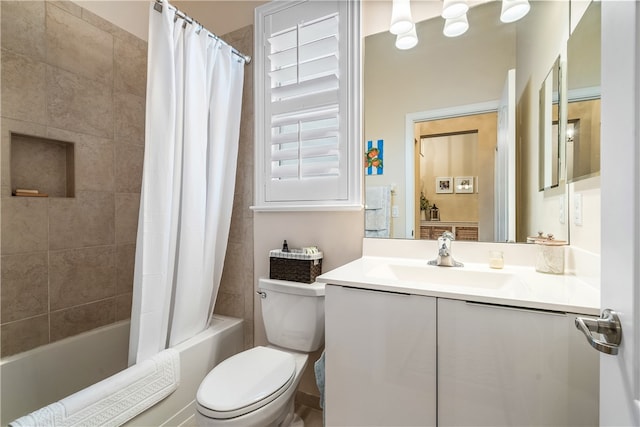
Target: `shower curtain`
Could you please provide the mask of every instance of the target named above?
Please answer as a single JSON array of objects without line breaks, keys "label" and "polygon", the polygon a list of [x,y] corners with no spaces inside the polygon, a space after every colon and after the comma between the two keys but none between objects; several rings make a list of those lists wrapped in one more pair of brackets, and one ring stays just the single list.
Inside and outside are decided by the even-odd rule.
[{"label": "shower curtain", "polygon": [[135,262],[129,357],[129,364],[134,364],[193,336],[207,327],[214,306],[221,277],[230,224],[236,173],[244,64],[229,46],[210,36],[208,31],[195,23],[186,25],[184,20],[176,17],[176,11],[165,2],[160,13],[151,2],[148,50],[145,149]]}]

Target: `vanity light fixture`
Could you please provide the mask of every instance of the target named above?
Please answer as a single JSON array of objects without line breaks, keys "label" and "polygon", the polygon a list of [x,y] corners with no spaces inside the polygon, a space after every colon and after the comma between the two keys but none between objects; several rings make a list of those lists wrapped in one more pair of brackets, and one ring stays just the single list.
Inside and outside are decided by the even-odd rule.
[{"label": "vanity light fixture", "polygon": [[410,0],[393,0],[392,7],[392,14],[390,26],[390,32],[395,35],[405,34],[415,28],[411,13]]},{"label": "vanity light fixture", "polygon": [[467,13],[469,7],[466,0],[443,0],[443,7],[441,15],[444,19],[452,19],[457,18]]},{"label": "vanity light fixture", "polygon": [[500,20],[504,23],[509,23],[514,22],[522,18],[528,13],[530,9],[530,5],[528,0],[502,0],[502,6]]},{"label": "vanity light fixture", "polygon": [[411,49],[417,45],[418,41],[416,30],[415,26],[410,30],[402,34],[397,35],[395,45],[397,49],[404,50]]},{"label": "vanity light fixture", "polygon": [[469,25],[466,13],[455,18],[446,19],[443,31],[443,34],[448,37],[456,37],[461,35],[465,33],[468,29]]}]

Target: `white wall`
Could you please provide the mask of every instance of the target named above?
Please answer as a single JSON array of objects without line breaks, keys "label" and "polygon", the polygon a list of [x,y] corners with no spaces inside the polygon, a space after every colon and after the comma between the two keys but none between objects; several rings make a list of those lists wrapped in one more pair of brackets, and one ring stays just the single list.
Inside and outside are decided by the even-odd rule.
[{"label": "white wall", "polygon": [[[364,211],[346,211],[344,212],[254,212],[254,257],[255,279],[256,287],[259,277],[269,277],[269,250],[281,248],[283,240],[286,239],[290,248],[316,245],[324,252],[322,271],[328,271],[360,257],[362,253],[362,240],[364,236]],[[317,396],[319,392],[315,384],[315,378],[313,372],[313,364],[320,355],[320,351],[310,356],[309,363],[302,380],[299,390],[305,393]],[[262,320],[261,299],[254,295],[255,341],[255,345],[266,345],[267,341]]]}]

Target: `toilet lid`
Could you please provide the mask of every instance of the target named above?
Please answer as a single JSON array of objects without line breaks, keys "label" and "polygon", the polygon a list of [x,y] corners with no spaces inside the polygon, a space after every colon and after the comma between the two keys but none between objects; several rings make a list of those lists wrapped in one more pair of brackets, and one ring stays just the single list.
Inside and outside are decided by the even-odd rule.
[{"label": "toilet lid", "polygon": [[295,374],[295,360],[293,355],[283,351],[260,346],[237,354],[220,363],[205,377],[197,392],[197,406],[202,414],[211,418],[223,419],[236,417],[258,409],[280,396],[292,384]]}]

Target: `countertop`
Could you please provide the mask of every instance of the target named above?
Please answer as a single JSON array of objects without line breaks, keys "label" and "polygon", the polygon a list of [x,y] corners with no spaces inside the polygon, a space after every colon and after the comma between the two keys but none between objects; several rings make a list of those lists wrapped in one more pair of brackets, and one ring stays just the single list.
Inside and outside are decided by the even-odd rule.
[{"label": "countertop", "polygon": [[[561,312],[599,316],[600,310],[600,291],[572,274],[556,275],[536,272],[535,267],[506,265],[503,269],[491,269],[485,264],[465,263],[464,267],[441,267],[429,266],[426,260],[394,257],[365,256],[319,276],[315,280],[327,284],[342,285],[358,288],[452,299]],[[461,285],[460,282],[474,282],[476,285]]]}]

